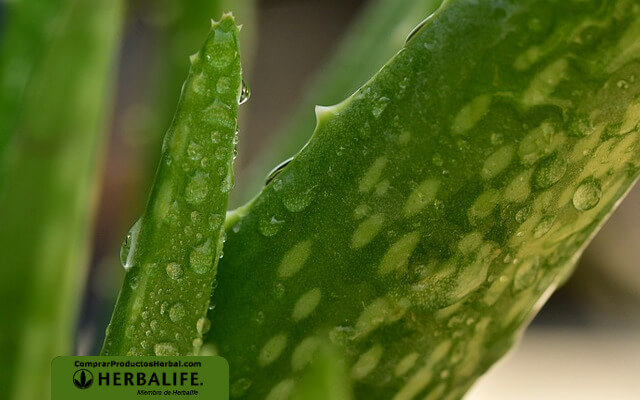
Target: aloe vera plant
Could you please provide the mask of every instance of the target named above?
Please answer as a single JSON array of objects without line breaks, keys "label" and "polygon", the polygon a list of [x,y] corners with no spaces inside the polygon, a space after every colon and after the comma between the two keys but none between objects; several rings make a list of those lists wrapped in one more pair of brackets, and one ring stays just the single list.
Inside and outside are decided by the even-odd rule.
[{"label": "aloe vera plant", "polygon": [[312,140],[252,201],[227,217],[227,240],[213,296],[212,326],[205,340],[229,361],[236,398],[288,399],[319,343],[327,339],[344,349],[350,364],[356,398],[459,399],[471,384],[512,346],[524,326],[556,287],[569,275],[586,244],[637,178],[640,170],[640,83],[636,80],[640,73],[640,6],[633,0],[583,1],[496,1],[447,0],[386,66],[356,93],[336,106],[316,108],[317,124]]},{"label": "aloe vera plant", "polygon": [[94,178],[98,169],[110,94],[110,80],[120,32],[122,5],[120,1],[97,2],[74,0],[39,3],[18,1],[10,6],[16,27],[10,27],[6,33],[17,36],[3,37],[2,60],[2,116],[0,124],[0,181],[0,248],[3,252],[3,277],[0,282],[2,297],[0,349],[3,359],[0,368],[0,383],[3,398],[24,400],[48,398],[51,358],[71,354],[79,301],[83,290],[95,201],[96,182]]},{"label": "aloe vera plant", "polygon": [[238,104],[243,94],[240,59],[238,47],[238,29],[231,14],[225,14],[219,22],[212,22],[212,28],[201,50],[191,57],[191,66],[174,119],[165,138],[162,156],[148,204],[140,220],[134,225],[123,246],[121,257],[127,273],[102,350],[102,355],[174,355],[197,354],[202,343],[202,334],[208,330],[209,321],[206,317],[209,299],[224,238],[224,223],[228,194],[233,184],[232,162],[235,155]]}]

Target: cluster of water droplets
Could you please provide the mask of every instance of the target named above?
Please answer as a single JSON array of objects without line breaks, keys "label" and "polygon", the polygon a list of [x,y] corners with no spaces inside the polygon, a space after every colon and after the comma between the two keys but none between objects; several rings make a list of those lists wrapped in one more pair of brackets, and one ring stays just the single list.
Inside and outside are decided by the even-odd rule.
[{"label": "cluster of water droplets", "polygon": [[[210,330],[210,320],[205,316],[199,316],[194,327],[181,329],[184,333],[170,334],[165,325],[169,323],[184,325],[186,320],[190,320],[190,306],[181,297],[162,289],[149,293],[152,306],[146,306],[133,323],[126,329],[125,336],[138,343],[127,351],[127,355],[142,355],[152,353],[158,356],[178,355],[183,351],[180,344],[189,330],[196,335],[192,342],[192,354],[197,354],[203,343],[201,337]],[[203,275],[209,273],[213,267],[216,250],[221,247],[225,238],[220,238],[220,243],[213,243],[211,239],[205,240],[201,228],[207,226],[217,232],[224,218],[215,214],[210,218],[204,218],[197,209],[190,212],[190,223],[183,228],[184,238],[169,238],[175,251],[184,246],[191,246],[183,239],[192,238],[199,243],[192,248],[185,263],[175,261],[167,262],[163,269],[164,276],[172,282],[182,282],[187,274]],[[195,207],[203,203],[210,194],[209,175],[212,163],[217,159],[225,159],[224,149],[220,148],[223,153],[217,153],[210,159],[204,156],[202,145],[192,141],[186,147],[187,161],[183,167],[187,171],[191,169],[187,164],[196,163],[197,169],[187,181],[184,194],[185,205],[175,201],[167,213],[167,220],[173,224],[179,224],[186,207]],[[120,250],[120,260],[126,271],[133,267],[132,258],[141,224],[139,219],[126,235]],[[224,193],[229,192],[233,185],[233,174],[229,171],[221,166],[217,173],[226,174],[219,189]],[[243,78],[239,104],[245,104],[250,96],[250,90]],[[217,81],[217,91],[227,91],[230,81],[223,78]],[[211,135],[211,140],[215,145],[222,142],[222,133],[215,129]],[[238,132],[237,127],[233,140],[233,159],[238,155]],[[131,287],[135,290],[142,275],[136,274],[127,278],[134,283]],[[149,272],[159,266],[154,264],[145,269]],[[206,286],[202,288],[209,299],[209,293]],[[202,293],[197,293],[196,298],[203,298]],[[157,307],[157,313],[151,311]],[[212,304],[208,309],[214,309]]]}]

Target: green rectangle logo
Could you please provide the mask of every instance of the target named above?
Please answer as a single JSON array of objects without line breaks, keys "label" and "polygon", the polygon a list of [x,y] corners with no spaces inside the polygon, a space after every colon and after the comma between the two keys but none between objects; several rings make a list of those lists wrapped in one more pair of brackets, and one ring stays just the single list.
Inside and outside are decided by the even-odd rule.
[{"label": "green rectangle logo", "polygon": [[229,400],[229,367],[225,358],[209,356],[169,357],[83,357],[65,356],[55,358],[52,363],[51,400],[77,400],[86,399],[97,400],[164,399],[185,399]]}]

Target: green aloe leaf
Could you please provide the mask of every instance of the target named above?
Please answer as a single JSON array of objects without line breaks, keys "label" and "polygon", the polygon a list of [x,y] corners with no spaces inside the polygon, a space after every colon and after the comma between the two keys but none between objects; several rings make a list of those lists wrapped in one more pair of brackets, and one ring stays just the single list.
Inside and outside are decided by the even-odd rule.
[{"label": "green aloe leaf", "polygon": [[255,6],[255,0],[192,0],[188,1],[156,0],[150,4],[153,23],[158,31],[157,45],[154,45],[154,60],[148,82],[150,97],[145,101],[149,111],[144,114],[144,121],[137,119],[136,123],[144,122],[144,136],[148,143],[149,159],[144,166],[148,171],[148,181],[152,180],[159,157],[155,148],[161,141],[163,131],[171,122],[173,111],[176,107],[176,101],[189,67],[183,56],[194,52],[209,28],[203,15],[218,15],[233,9],[234,16],[245,24],[239,35],[243,46],[243,64],[248,65],[247,55],[251,53],[253,23]]},{"label": "green aloe leaf", "polygon": [[328,339],[346,351],[356,398],[457,399],[491,365],[511,347],[526,324],[552,291],[567,278],[587,243],[640,174],[640,7],[634,0],[570,1],[448,0],[378,74],[353,95],[336,106],[317,109],[317,127],[310,142],[253,201],[227,217],[227,242],[210,313],[213,328],[205,340],[230,362],[231,384],[243,380],[245,390],[235,397],[281,399],[280,385],[297,380],[313,353],[313,338]]},{"label": "green aloe leaf", "polygon": [[307,90],[307,94],[296,106],[293,113],[265,150],[248,166],[247,170],[238,182],[238,186],[231,197],[241,201],[246,201],[256,193],[264,183],[265,173],[282,161],[296,153],[308,141],[315,122],[314,116],[311,111],[316,104],[335,104],[354,92],[382,67],[398,50],[414,27],[441,4],[442,0],[376,0],[371,2],[348,31],[335,54],[319,72]]},{"label": "green aloe leaf", "polygon": [[233,184],[233,161],[235,153],[238,106],[243,90],[238,42],[238,29],[231,14],[225,14],[219,22],[212,22],[212,28],[201,50],[191,57],[191,66],[174,119],[166,135],[159,167],[146,209],[127,237],[120,256],[127,273],[107,332],[102,355],[181,355],[197,353],[202,343],[202,334],[208,330],[209,321],[206,317],[210,294],[224,238],[224,223],[228,194]]},{"label": "green aloe leaf", "polygon": [[[3,277],[0,281],[2,299],[0,350],[3,360],[0,370],[0,383],[4,398],[25,400],[49,398],[50,364],[54,356],[71,354],[79,301],[82,294],[92,229],[92,212],[94,208],[99,154],[110,102],[112,74],[122,19],[122,2],[74,0],[41,4],[18,2],[10,7],[24,37],[5,38],[4,44],[14,43],[3,49],[3,63],[12,60],[30,60],[3,70],[3,79],[12,80],[12,88],[3,93],[1,140],[7,140],[2,159],[0,205],[0,247],[3,253]],[[32,28],[29,24],[41,24],[44,17],[35,11],[40,5],[55,22]],[[26,47],[17,49],[22,40]],[[20,78],[11,75],[20,72]],[[31,22],[27,15],[35,17]]]}]

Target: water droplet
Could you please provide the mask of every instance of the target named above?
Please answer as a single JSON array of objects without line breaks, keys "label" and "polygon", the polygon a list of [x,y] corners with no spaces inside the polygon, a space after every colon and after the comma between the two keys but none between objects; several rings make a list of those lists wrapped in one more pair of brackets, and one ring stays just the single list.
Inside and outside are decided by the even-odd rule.
[{"label": "water droplet", "polygon": [[624,80],[619,80],[616,84],[617,87],[624,90],[625,88],[626,90],[629,86],[628,82]]},{"label": "water droplet", "polygon": [[168,342],[161,342],[163,343],[159,343],[155,344],[154,348],[154,352],[156,356],[175,356],[179,355],[177,347],[173,344]]},{"label": "water droplet", "polygon": [[202,157],[201,150],[201,146],[196,143],[192,141],[193,142],[190,142],[188,147],[187,150],[187,154],[190,159],[194,161],[199,161]]},{"label": "water droplet", "polygon": [[139,281],[139,277],[137,276],[132,276],[129,282],[129,286],[134,290],[138,287]]},{"label": "water droplet", "polygon": [[234,179],[233,174],[231,168],[227,173],[224,179],[221,184],[220,189],[222,193],[227,193],[231,190],[234,185]]},{"label": "water droplet", "polygon": [[131,232],[127,233],[126,237],[122,244],[120,251],[120,260],[122,265],[126,270],[127,268],[127,258],[130,250],[131,242],[131,236],[132,238]]},{"label": "water droplet", "polygon": [[267,237],[271,237],[277,234],[280,230],[284,224],[284,220],[279,220],[274,216],[269,217],[267,216],[259,219],[258,223],[258,227],[261,234]]},{"label": "water droplet", "polygon": [[205,109],[204,116],[208,122],[217,126],[221,126],[226,128],[231,129],[235,128],[236,123],[236,119],[234,115],[230,109],[229,105],[225,104],[218,100],[215,100],[212,104]]},{"label": "water droplet", "polygon": [[243,378],[241,378],[232,383],[229,389],[229,394],[230,392],[231,397],[239,397],[241,396],[251,387],[252,383],[249,379]]},{"label": "water droplet", "polygon": [[239,101],[239,105],[241,105],[248,101],[251,95],[251,91],[249,86],[243,78],[242,81],[242,85],[240,97]]},{"label": "water droplet", "polygon": [[533,180],[536,188],[541,189],[549,188],[559,181],[565,175],[567,168],[566,162],[556,154],[540,162],[534,173]]},{"label": "water droplet", "polygon": [[179,279],[183,274],[183,270],[181,266],[179,264],[175,263],[169,263],[166,267],[166,272],[169,277],[174,280]]},{"label": "water droplet", "polygon": [[303,210],[308,207],[312,200],[314,196],[314,192],[313,188],[309,188],[305,190],[295,190],[289,191],[283,194],[282,198],[283,204],[288,211],[293,212],[299,212]]},{"label": "water droplet", "polygon": [[193,271],[198,274],[204,274],[209,272],[213,264],[213,259],[214,257],[210,239],[205,242],[205,243],[193,249],[190,255],[190,266]]},{"label": "water droplet", "polygon": [[125,270],[129,270],[132,265],[128,261],[129,255],[133,246],[134,246],[140,226],[140,220],[137,220],[131,228],[127,234],[124,240],[120,249],[120,258],[121,264]]},{"label": "water droplet", "polygon": [[329,338],[332,343],[339,346],[346,346],[354,336],[355,332],[355,328],[344,326],[337,326],[329,331]]},{"label": "water droplet", "polygon": [[202,347],[203,343],[203,340],[200,338],[196,338],[192,340],[193,352],[194,355],[198,355],[201,347]]},{"label": "water droplet", "polygon": [[231,81],[229,77],[223,76],[218,79],[216,86],[216,91],[219,93],[224,93],[228,92],[231,86]]},{"label": "water droplet", "polygon": [[524,223],[522,222],[526,221],[529,216],[530,212],[530,208],[529,206],[525,206],[518,211],[515,216],[515,220],[519,223]]},{"label": "water droplet", "polygon": [[181,303],[175,303],[169,310],[169,317],[172,322],[179,322],[185,315],[185,308],[183,304]]},{"label": "water droplet", "polygon": [[185,198],[188,203],[193,204],[198,204],[205,200],[207,196],[208,192],[208,184],[209,178],[208,174],[200,172],[196,172],[189,181],[186,186],[185,193]]},{"label": "water droplet", "polygon": [[513,281],[513,291],[516,293],[525,289],[531,286],[535,281],[538,274],[540,261],[538,256],[533,256],[521,262],[522,263],[518,268]]},{"label": "water droplet", "polygon": [[598,181],[594,179],[587,179],[580,184],[574,193],[573,198],[573,205],[577,210],[584,211],[594,208],[599,202],[602,194],[601,187]]},{"label": "water droplet", "polygon": [[372,112],[375,118],[378,118],[386,108],[391,100],[388,97],[382,96],[375,103],[372,107]]},{"label": "water droplet", "polygon": [[238,149],[239,137],[239,127],[237,124],[236,129],[236,130],[234,134],[233,141],[234,148],[233,149],[233,159],[235,160],[238,155],[239,151]]},{"label": "water droplet", "polygon": [[150,323],[150,328],[154,331],[158,329],[158,321],[156,320],[152,320]]},{"label": "water droplet", "polygon": [[206,317],[203,317],[199,318],[196,324],[197,332],[201,335],[202,335],[208,332],[211,326],[210,320]]},{"label": "water droplet", "polygon": [[548,233],[553,225],[556,219],[556,216],[547,216],[543,218],[542,219],[535,228],[533,232],[533,235],[536,239],[541,237]]},{"label": "water droplet", "polygon": [[255,321],[258,325],[262,325],[263,324],[265,319],[265,315],[263,311],[258,311],[256,315]]},{"label": "water droplet", "polygon": [[137,356],[141,354],[141,352],[136,347],[132,347],[128,350],[127,355],[128,356]]},{"label": "water droplet", "polygon": [[161,304],[160,309],[160,314],[164,316],[167,311],[169,306],[169,303],[166,301],[165,301]]},{"label": "water droplet", "polygon": [[216,144],[220,143],[222,136],[222,134],[218,131],[213,131],[211,134],[211,139],[214,144]]}]

